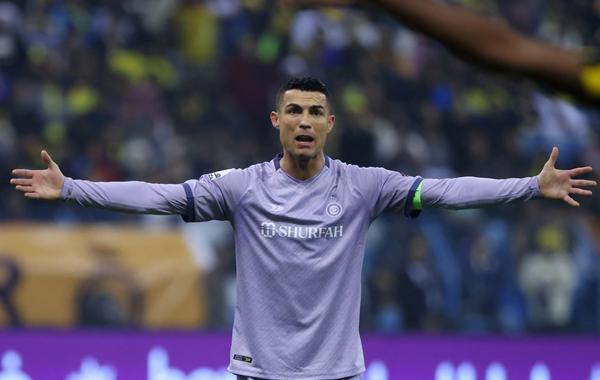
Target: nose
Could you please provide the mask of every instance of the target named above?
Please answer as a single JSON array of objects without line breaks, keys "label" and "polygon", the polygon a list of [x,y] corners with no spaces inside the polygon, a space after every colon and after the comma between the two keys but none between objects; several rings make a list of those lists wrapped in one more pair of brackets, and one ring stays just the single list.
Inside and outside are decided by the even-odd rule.
[{"label": "nose", "polygon": [[308,119],[309,119],[309,115],[306,114],[308,113],[304,113],[299,126],[300,128],[305,130],[311,128],[311,125]]}]

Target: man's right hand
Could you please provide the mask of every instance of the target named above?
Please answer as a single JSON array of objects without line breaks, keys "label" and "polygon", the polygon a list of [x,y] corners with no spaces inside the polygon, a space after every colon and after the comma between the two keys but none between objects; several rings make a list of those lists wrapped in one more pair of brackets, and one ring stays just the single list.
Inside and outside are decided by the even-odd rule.
[{"label": "man's right hand", "polygon": [[14,169],[12,172],[13,177],[9,182],[15,186],[16,190],[23,192],[25,197],[35,199],[55,200],[60,198],[60,195],[63,188],[65,178],[60,169],[44,149],[41,153],[41,157],[47,166],[47,169],[40,170],[20,169]]}]

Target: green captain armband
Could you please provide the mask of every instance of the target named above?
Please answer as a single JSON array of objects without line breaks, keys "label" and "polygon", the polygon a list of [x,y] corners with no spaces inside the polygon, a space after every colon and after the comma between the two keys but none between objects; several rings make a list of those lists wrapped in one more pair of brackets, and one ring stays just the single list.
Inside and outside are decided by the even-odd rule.
[{"label": "green captain armband", "polygon": [[420,214],[422,206],[421,197],[421,190],[423,178],[417,176],[416,178],[411,186],[405,199],[406,199],[404,207],[404,216],[412,218],[416,218]]},{"label": "green captain armband", "polygon": [[423,182],[420,182],[417,188],[416,189],[412,202],[413,208],[415,210],[422,210],[421,193],[422,186]]}]

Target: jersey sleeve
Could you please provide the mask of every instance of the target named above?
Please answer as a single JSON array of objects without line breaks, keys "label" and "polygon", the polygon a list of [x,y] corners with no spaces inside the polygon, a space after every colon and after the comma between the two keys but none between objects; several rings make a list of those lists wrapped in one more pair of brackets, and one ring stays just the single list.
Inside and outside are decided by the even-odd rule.
[{"label": "jersey sleeve", "polygon": [[183,214],[184,221],[189,222],[198,222],[212,220],[231,220],[240,198],[246,190],[250,182],[250,175],[247,169],[229,169],[220,172],[204,175],[198,179],[186,181],[182,186],[185,192],[186,202],[185,212]]},{"label": "jersey sleeve", "polygon": [[495,179],[472,177],[461,177],[448,179],[423,179],[419,202],[425,207],[430,207],[456,209],[473,208],[502,204],[518,201],[524,201],[540,196],[539,186],[537,177],[501,179]]},{"label": "jersey sleeve", "polygon": [[385,211],[403,212],[405,216],[416,217],[419,211],[413,208],[412,200],[417,189],[422,180],[420,177],[406,176],[398,172],[389,170],[382,168],[364,168],[351,166],[353,181],[370,209],[370,218],[373,219]]},{"label": "jersey sleeve", "polygon": [[184,214],[186,209],[186,199],[184,189],[181,184],[158,184],[136,181],[112,182],[99,182],[74,179],[66,177],[61,194],[61,199],[78,204],[85,207],[92,207],[124,212],[144,214]]}]

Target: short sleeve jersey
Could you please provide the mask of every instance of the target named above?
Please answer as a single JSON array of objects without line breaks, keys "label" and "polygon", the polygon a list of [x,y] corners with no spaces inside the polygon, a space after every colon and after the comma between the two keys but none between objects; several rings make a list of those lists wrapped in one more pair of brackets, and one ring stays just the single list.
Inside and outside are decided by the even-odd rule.
[{"label": "short sleeve jersey", "polygon": [[371,221],[386,210],[410,212],[411,202],[406,202],[421,180],[381,168],[361,168],[326,157],[326,164],[318,174],[301,182],[281,170],[278,158],[246,168],[218,172],[184,184],[188,198],[187,221],[230,220],[235,232],[237,295],[229,370],[235,374],[268,379],[335,379],[357,375],[365,370],[362,348],[359,335],[359,320],[361,289],[361,273],[367,230]]}]

